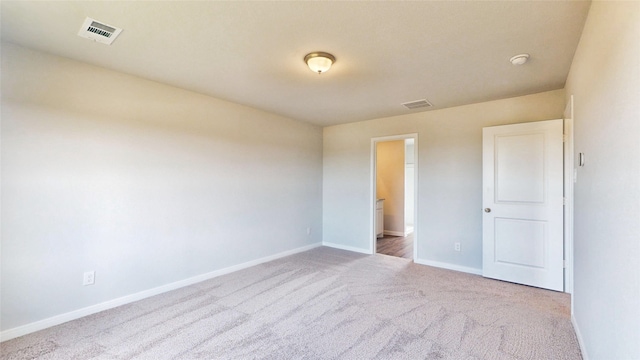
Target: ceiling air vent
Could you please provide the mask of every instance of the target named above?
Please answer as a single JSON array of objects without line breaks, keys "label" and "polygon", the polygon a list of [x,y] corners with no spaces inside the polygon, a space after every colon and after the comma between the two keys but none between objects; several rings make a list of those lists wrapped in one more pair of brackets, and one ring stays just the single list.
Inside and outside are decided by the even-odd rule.
[{"label": "ceiling air vent", "polygon": [[431,107],[433,106],[430,102],[425,99],[421,99],[423,100],[419,100],[407,102],[402,104],[404,106],[409,109],[423,108],[427,107]]},{"label": "ceiling air vent", "polygon": [[96,41],[105,44],[110,45],[120,33],[123,29],[118,28],[108,25],[87,17],[78,33],[78,36]]}]

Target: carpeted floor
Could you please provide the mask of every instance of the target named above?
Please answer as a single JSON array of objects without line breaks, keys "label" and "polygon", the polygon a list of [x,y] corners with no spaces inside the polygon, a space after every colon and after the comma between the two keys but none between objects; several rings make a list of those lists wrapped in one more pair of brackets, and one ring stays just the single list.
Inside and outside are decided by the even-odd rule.
[{"label": "carpeted floor", "polygon": [[323,247],[227,275],[67,323],[0,344],[1,359],[493,359],[582,359],[569,316],[569,295],[492,280],[473,275],[413,264],[410,260],[382,255],[364,255]]}]

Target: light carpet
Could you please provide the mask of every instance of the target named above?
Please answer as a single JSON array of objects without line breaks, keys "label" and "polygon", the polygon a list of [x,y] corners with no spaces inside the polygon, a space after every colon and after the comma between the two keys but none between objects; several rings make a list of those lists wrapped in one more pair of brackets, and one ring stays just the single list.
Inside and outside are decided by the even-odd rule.
[{"label": "light carpet", "polygon": [[570,295],[488,279],[479,276],[414,264],[410,260],[382,255],[364,255],[323,247],[240,271],[73,321],[0,344],[1,359],[490,359],[494,360],[555,359],[582,359],[569,314]]}]

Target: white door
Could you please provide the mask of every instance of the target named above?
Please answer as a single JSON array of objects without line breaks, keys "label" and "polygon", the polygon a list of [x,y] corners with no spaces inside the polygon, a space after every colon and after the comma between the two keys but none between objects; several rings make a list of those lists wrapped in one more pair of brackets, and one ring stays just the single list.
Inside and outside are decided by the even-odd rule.
[{"label": "white door", "polygon": [[483,128],[483,276],[518,283],[559,291],[563,291],[563,143],[562,138],[563,126],[562,119]]}]

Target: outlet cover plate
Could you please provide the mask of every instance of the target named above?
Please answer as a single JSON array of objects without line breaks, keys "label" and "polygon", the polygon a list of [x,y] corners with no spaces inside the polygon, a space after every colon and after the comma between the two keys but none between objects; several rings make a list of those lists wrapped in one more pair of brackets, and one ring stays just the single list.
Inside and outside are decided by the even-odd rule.
[{"label": "outlet cover plate", "polygon": [[87,271],[89,272],[85,272],[83,276],[83,286],[92,285],[95,283],[95,271]]}]

